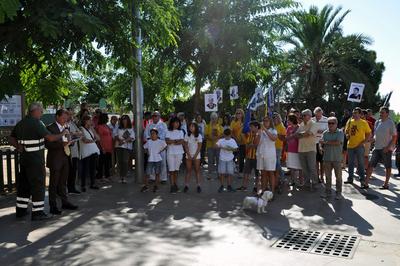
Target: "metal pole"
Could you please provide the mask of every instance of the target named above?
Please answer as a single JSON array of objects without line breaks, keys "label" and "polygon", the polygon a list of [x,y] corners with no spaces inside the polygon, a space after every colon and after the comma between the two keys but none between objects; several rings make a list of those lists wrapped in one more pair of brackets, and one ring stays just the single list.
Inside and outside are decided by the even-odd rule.
[{"label": "metal pole", "polygon": [[140,13],[139,0],[133,0],[133,13],[136,19],[137,27],[136,37],[136,42],[137,46],[135,50],[135,54],[138,66],[138,70],[136,74],[135,80],[132,84],[132,89],[134,93],[135,103],[134,113],[135,115],[135,133],[136,137],[135,148],[135,183],[142,181],[144,173],[144,167],[143,144],[143,89],[140,75],[140,71],[142,62],[142,53],[141,44],[142,46],[141,29],[139,24],[140,18]]}]

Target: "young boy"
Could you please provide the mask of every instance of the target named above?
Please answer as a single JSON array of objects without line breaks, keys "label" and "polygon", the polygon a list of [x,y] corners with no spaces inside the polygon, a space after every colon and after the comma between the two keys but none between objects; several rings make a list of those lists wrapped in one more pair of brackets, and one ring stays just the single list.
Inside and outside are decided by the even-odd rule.
[{"label": "young boy", "polygon": [[161,165],[162,161],[161,152],[165,150],[167,146],[166,141],[158,139],[158,129],[154,128],[150,130],[150,138],[144,145],[145,153],[149,154],[148,155],[148,159],[146,167],[146,175],[144,180],[144,184],[140,192],[144,192],[148,191],[148,179],[151,174],[155,174],[155,183],[153,188],[153,192],[157,191],[160,180]]},{"label": "young boy", "polygon": [[217,192],[224,192],[224,180],[226,175],[227,183],[227,189],[230,193],[236,191],[232,187],[232,177],[234,173],[234,156],[233,152],[237,150],[238,146],[235,140],[231,136],[231,131],[229,128],[224,130],[224,137],[218,140],[216,144],[217,147],[220,148],[219,160],[218,171],[220,178],[221,185]]},{"label": "young boy", "polygon": [[256,155],[257,145],[255,144],[255,140],[257,135],[260,128],[260,124],[256,121],[252,121],[249,123],[250,131],[245,136],[246,153],[245,157],[244,174],[243,182],[241,187],[236,190],[245,191],[247,191],[248,182],[252,171],[253,170],[256,177],[256,183],[255,181],[254,191],[257,192],[257,186],[259,182],[259,173],[257,169],[257,160]]}]

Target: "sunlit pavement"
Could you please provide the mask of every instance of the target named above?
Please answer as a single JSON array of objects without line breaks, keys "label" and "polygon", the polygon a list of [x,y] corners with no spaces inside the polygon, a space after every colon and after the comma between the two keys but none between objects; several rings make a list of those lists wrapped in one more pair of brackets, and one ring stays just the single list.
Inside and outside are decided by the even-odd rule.
[{"label": "sunlit pavement", "polygon": [[[81,195],[71,195],[71,201],[80,205],[79,211],[63,211],[63,214],[46,222],[16,221],[12,198],[0,198],[0,265],[265,265],[400,265],[400,212],[399,195],[400,178],[391,178],[390,190],[378,190],[383,183],[382,170],[378,169],[377,179],[372,180],[369,191],[361,191],[357,185],[344,185],[344,199],[339,201],[334,199],[324,200],[320,198],[320,191],[311,192],[303,191],[285,192],[267,206],[268,213],[262,214],[241,210],[242,199],[251,192],[217,193],[218,183],[215,179],[203,181],[203,193],[198,194],[193,183],[188,193],[169,194],[169,185],[163,185],[158,193],[139,193],[140,185],[134,184],[132,176],[127,185],[114,182],[98,191],[89,191]],[[360,236],[361,240],[352,259],[347,259],[278,249],[270,247],[290,228],[337,233]],[[235,178],[236,187],[240,185],[240,180]],[[344,171],[344,179],[348,174]]]}]

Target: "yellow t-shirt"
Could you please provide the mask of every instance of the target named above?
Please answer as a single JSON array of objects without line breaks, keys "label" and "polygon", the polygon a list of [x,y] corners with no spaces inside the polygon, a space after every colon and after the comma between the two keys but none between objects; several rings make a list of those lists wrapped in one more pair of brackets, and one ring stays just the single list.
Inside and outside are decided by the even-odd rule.
[{"label": "yellow t-shirt", "polygon": [[346,135],[350,136],[348,140],[347,148],[354,148],[358,146],[359,144],[365,140],[365,134],[371,133],[371,130],[368,124],[365,120],[361,119],[357,120],[351,119],[347,122],[345,129]]},{"label": "yellow t-shirt", "polygon": [[214,125],[211,125],[210,123],[206,125],[205,130],[206,146],[207,148],[214,147],[217,141],[222,137],[223,133],[223,127],[218,123]]},{"label": "yellow t-shirt", "polygon": [[[281,123],[277,125],[276,124],[275,128],[277,131],[278,135],[281,135],[286,136],[286,130],[283,124]],[[276,149],[283,149],[283,141],[281,141],[278,137],[275,142],[275,145]]]},{"label": "yellow t-shirt", "polygon": [[245,144],[244,141],[243,132],[242,134],[243,126],[243,122],[239,120],[235,121],[236,120],[232,121],[230,126],[232,133],[232,137],[234,138],[238,145],[242,145]]}]

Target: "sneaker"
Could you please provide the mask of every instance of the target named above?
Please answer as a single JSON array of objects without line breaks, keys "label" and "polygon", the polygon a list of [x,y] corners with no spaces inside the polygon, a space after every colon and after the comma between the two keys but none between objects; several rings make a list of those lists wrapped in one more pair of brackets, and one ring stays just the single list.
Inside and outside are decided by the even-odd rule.
[{"label": "sneaker", "polygon": [[228,192],[235,192],[236,190],[230,185],[229,184],[227,188]]},{"label": "sneaker", "polygon": [[369,185],[362,184],[360,187],[362,189],[369,189]]},{"label": "sneaker", "polygon": [[49,215],[42,211],[35,211],[37,212],[32,212],[31,220],[34,221],[40,221],[47,220],[53,217]]},{"label": "sneaker", "polygon": [[156,185],[153,187],[153,193],[157,192],[158,188]]},{"label": "sneaker", "polygon": [[240,187],[235,190],[240,191],[247,191],[247,188],[243,186]]},{"label": "sneaker", "polygon": [[140,192],[147,192],[148,191],[148,187],[144,185],[141,189]]},{"label": "sneaker", "polygon": [[197,186],[197,193],[201,193],[202,190],[200,186]]},{"label": "sneaker", "polygon": [[346,180],[348,181],[344,181],[344,184],[353,184],[353,181],[351,180]]},{"label": "sneaker", "polygon": [[335,200],[339,200],[343,199],[343,195],[342,197],[341,193],[337,193],[335,197]]},{"label": "sneaker", "polygon": [[183,192],[186,193],[187,193],[189,189],[188,186],[185,186]]},{"label": "sneaker", "polygon": [[224,190],[224,186],[221,185],[218,190],[219,193],[222,193]]}]

